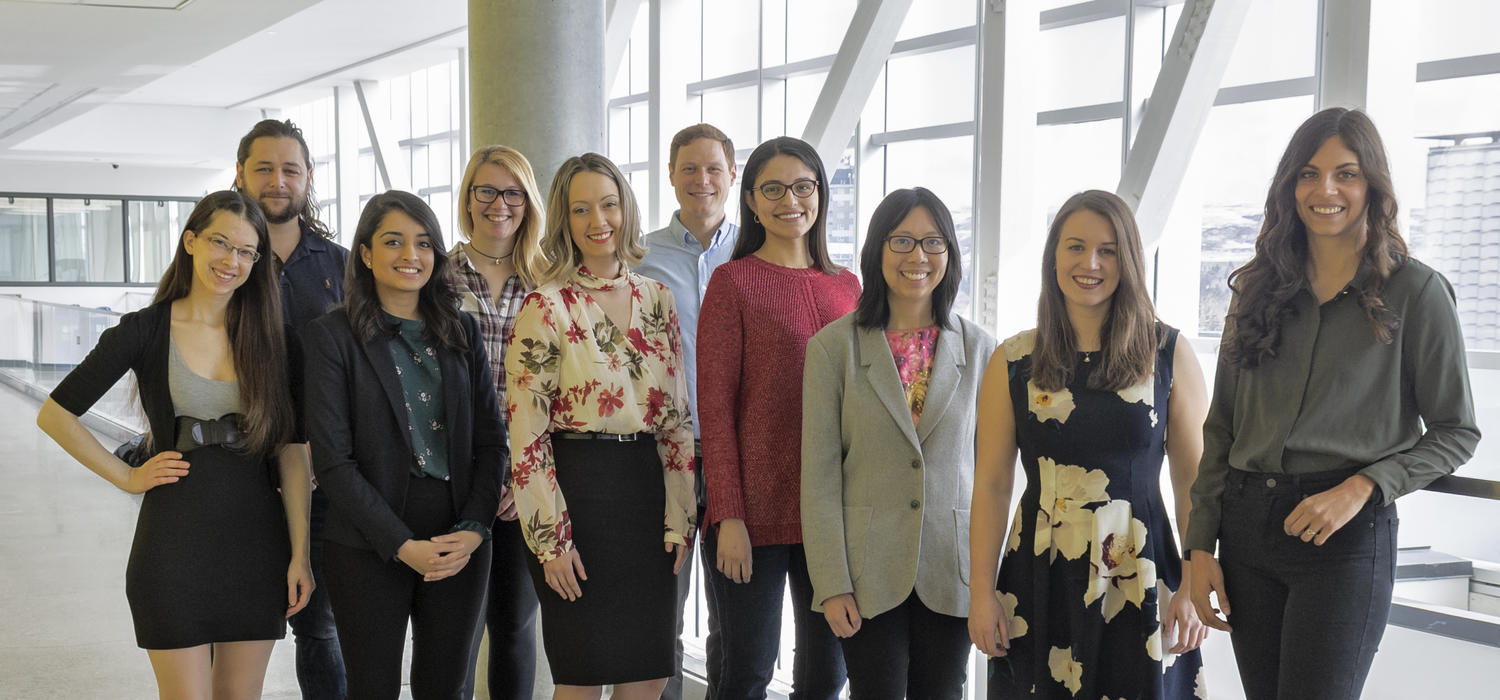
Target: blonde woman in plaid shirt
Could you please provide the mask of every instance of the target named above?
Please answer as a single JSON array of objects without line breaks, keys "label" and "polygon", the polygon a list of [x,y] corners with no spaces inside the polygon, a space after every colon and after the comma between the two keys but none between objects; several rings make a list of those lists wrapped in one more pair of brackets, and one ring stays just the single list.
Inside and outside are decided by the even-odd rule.
[{"label": "blonde woman in plaid shirt", "polygon": [[[523,298],[536,286],[539,271],[545,268],[546,258],[538,242],[544,229],[545,206],[540,198],[531,165],[523,154],[506,146],[494,145],[477,149],[468,162],[460,186],[458,221],[464,239],[449,252],[462,287],[462,308],[478,321],[501,407],[505,406],[505,347]],[[529,554],[520,530],[508,478],[502,481],[500,507],[492,527],[494,546],[484,625],[476,629],[473,645],[475,659],[486,626],[489,631],[488,685],[490,698],[502,700],[532,697],[536,662],[535,637],[537,598],[524,561]],[[471,667],[466,696],[473,691],[474,671]]]}]

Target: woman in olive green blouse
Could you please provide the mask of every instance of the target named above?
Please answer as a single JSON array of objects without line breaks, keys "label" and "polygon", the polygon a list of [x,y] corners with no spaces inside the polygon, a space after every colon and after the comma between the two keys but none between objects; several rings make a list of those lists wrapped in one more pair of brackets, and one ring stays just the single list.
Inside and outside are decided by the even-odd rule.
[{"label": "woman in olive green blouse", "polygon": [[1229,278],[1234,295],[1226,322],[1187,538],[1194,573],[1191,593],[1201,616],[1210,626],[1230,631],[1247,698],[1358,698],[1386,623],[1394,579],[1396,532],[1395,499],[1457,468],[1471,456],[1478,440],[1453,289],[1440,274],[1410,257],[1397,229],[1397,207],[1382,141],[1364,113],[1334,107],[1310,117],[1295,133],[1273,177],[1254,258]]}]

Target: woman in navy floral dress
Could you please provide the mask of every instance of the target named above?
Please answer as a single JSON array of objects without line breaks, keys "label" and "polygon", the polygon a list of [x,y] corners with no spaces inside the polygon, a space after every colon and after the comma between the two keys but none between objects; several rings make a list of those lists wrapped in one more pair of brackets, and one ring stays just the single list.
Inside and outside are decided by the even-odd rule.
[{"label": "woman in navy floral dress", "polygon": [[[1069,198],[1053,223],[1046,246],[1038,328],[1007,339],[1001,348],[1009,372],[989,372],[979,399],[979,435],[971,537],[971,637],[990,657],[989,697],[1108,698],[1153,699],[1207,697],[1197,648],[1207,634],[1187,596],[1174,596],[1189,576],[1180,559],[1159,484],[1162,456],[1170,454],[1178,524],[1185,529],[1189,510],[1188,490],[1196,473],[1206,401],[1203,378],[1189,345],[1156,319],[1145,285],[1140,238],[1127,205],[1113,194],[1091,190]],[[1027,479],[1007,538],[1003,517],[1008,508],[1017,448]],[[1006,555],[995,578],[1002,543]]]}]

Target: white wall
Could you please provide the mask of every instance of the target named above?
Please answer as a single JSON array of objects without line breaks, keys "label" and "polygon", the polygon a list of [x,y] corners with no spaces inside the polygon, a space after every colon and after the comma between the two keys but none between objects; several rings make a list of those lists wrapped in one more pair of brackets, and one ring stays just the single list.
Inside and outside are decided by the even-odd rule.
[{"label": "white wall", "polygon": [[96,162],[0,159],[0,192],[51,194],[85,194],[106,196],[167,197],[199,197],[208,192],[226,188],[233,184],[233,145],[227,147],[224,167],[182,167],[121,164],[115,169],[109,161]]}]

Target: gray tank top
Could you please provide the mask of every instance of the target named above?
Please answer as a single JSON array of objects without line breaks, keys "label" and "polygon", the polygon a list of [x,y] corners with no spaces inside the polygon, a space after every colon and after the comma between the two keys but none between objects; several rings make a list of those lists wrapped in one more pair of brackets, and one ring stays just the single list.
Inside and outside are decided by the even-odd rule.
[{"label": "gray tank top", "polygon": [[219,381],[200,376],[192,371],[182,358],[174,337],[170,342],[170,353],[168,377],[170,393],[174,406],[175,415],[208,420],[216,419],[226,414],[242,412],[237,381]]}]

